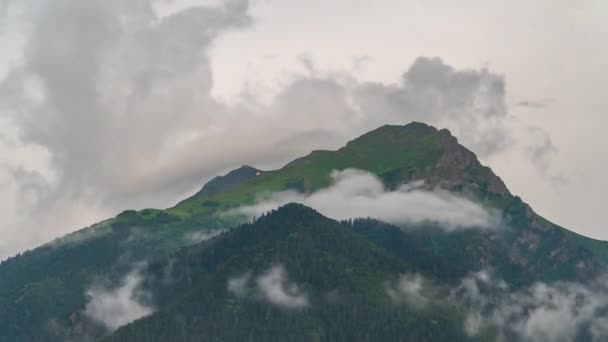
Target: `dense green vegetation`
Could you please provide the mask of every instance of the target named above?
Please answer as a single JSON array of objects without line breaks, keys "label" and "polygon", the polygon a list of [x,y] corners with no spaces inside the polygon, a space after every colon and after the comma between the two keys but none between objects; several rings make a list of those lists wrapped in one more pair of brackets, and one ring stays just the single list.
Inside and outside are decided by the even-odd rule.
[{"label": "dense green vegetation", "polygon": [[[541,245],[540,252],[530,251],[523,258],[533,264],[523,264],[509,257],[518,235],[513,231],[489,231],[469,230],[449,232],[431,224],[398,228],[374,219],[356,219],[340,223],[323,217],[313,210],[300,205],[290,204],[262,217],[252,224],[247,224],[199,245],[186,248],[169,260],[152,265],[147,272],[147,288],[156,299],[160,312],[119,329],[108,341],[162,341],[170,339],[180,341],[210,340],[231,341],[301,340],[306,341],[372,341],[376,340],[449,341],[474,340],[464,332],[464,318],[468,308],[447,294],[465,277],[480,270],[493,269],[514,289],[539,281],[579,280],[586,281],[596,276],[598,269],[581,270],[577,265],[596,262],[590,252],[571,246],[573,253],[568,260],[551,261]],[[227,289],[229,278],[244,274],[259,275],[276,265],[282,265],[289,273],[289,279],[305,290],[310,299],[309,306],[296,309],[282,308],[263,300],[251,289],[243,296],[236,296]],[[399,276],[404,274],[419,274],[441,286],[432,296],[433,300],[423,307],[407,302],[395,303],[387,293],[387,284],[396,283]],[[544,239],[547,245],[555,245],[556,238],[563,242],[562,230],[549,231]],[[490,330],[474,339],[494,341],[496,337]],[[477,248],[486,245],[487,250]]]},{"label": "dense green vegetation", "polygon": [[140,212],[127,211],[113,219],[69,235],[36,249],[21,254],[0,263],[0,341],[24,341],[35,340],[36,336],[51,335],[55,332],[48,330],[51,319],[65,321],[72,315],[83,309],[86,303],[85,290],[100,276],[111,281],[118,279],[138,262],[158,260],[186,245],[198,242],[196,234],[210,232],[209,226],[215,229],[226,222],[210,217],[207,222],[203,220],[184,220],[163,211],[153,210],[144,210]]},{"label": "dense green vegetation", "polygon": [[[148,284],[163,309],[158,313],[120,329],[107,341],[194,341],[199,340],[234,341],[372,341],[380,340],[435,341],[458,341],[469,340],[462,330],[463,318],[452,304],[444,302],[421,308],[393,303],[385,290],[384,284],[413,269],[409,264],[362,237],[349,227],[323,217],[311,209],[293,203],[267,215],[252,224],[247,224],[203,244],[186,249],[174,257],[170,274],[171,282],[166,282],[168,262],[156,264],[149,269]],[[275,265],[282,265],[289,275],[289,280],[297,284],[308,296],[310,304],[301,308],[283,308],[260,298],[252,291],[241,297],[230,293],[226,286],[230,278],[248,272],[255,275],[262,274]]]}]

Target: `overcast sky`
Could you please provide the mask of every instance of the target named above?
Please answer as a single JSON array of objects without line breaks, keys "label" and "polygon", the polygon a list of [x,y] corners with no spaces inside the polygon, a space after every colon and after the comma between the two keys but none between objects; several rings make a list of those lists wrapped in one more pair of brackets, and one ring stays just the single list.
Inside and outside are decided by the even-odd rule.
[{"label": "overcast sky", "polygon": [[208,178],[245,163],[260,167],[276,167],[315,148],[336,148],[354,137],[385,123],[403,124],[416,120],[448,128],[502,178],[513,193],[518,194],[543,216],[576,232],[608,240],[603,218],[608,169],[608,138],[603,135],[608,105],[604,80],[608,75],[608,26],[605,22],[608,3],[601,0],[476,1],[352,0],[214,0],[0,0],[0,258],[132,208],[167,207],[199,188]]}]

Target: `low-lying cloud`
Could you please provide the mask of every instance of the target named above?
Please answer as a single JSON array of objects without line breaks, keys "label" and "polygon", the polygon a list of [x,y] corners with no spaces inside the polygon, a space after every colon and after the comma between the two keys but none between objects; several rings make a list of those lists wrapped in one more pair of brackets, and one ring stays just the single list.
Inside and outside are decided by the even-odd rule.
[{"label": "low-lying cloud", "polygon": [[524,288],[512,288],[490,268],[473,273],[461,279],[456,287],[436,283],[419,274],[407,274],[400,277],[397,281],[384,284],[386,293],[395,304],[407,305],[413,308],[423,308],[431,304],[454,305],[464,314],[463,331],[470,336],[493,337],[495,341],[514,341],[531,342],[552,341],[559,342],[582,341],[598,342],[608,340],[608,279],[605,275],[587,283],[569,282],[556,282],[552,283],[538,282]]},{"label": "low-lying cloud", "polygon": [[291,308],[301,308],[309,305],[307,294],[300,290],[297,284],[289,281],[287,273],[282,266],[277,266],[272,268],[258,278],[256,282],[260,291],[267,300],[271,303],[282,307]]},{"label": "low-lying cloud", "polygon": [[399,304],[404,303],[411,306],[420,308],[426,306],[430,300],[431,294],[427,293],[431,290],[431,286],[427,279],[418,274],[407,274],[401,276],[395,284],[386,284],[386,292],[393,302]]},{"label": "low-lying cloud", "polygon": [[586,284],[567,282],[560,282],[549,284],[540,282],[523,289],[511,290],[504,281],[493,276],[491,272],[483,271],[464,279],[454,294],[469,309],[464,330],[471,335],[477,335],[488,329],[494,329],[498,333],[497,341],[508,341],[514,340],[530,342],[547,341],[565,342],[577,340],[592,341],[606,341],[608,337],[608,290],[605,277]]},{"label": "low-lying cloud", "polygon": [[387,190],[379,179],[371,173],[352,169],[332,172],[333,184],[329,187],[310,194],[304,194],[294,191],[288,191],[271,194],[259,200],[257,204],[237,209],[237,211],[250,217],[257,216],[291,202],[301,203],[312,208],[329,217],[340,220],[354,218],[369,217],[379,219],[396,225],[413,223],[434,222],[449,230],[473,227],[480,228],[491,228],[496,226],[499,222],[498,216],[469,200],[442,190],[424,190],[415,185],[405,185],[394,191]]},{"label": "low-lying cloud", "polygon": [[184,236],[185,241],[190,244],[194,244],[202,242],[210,239],[222,233],[222,230],[209,230],[207,231],[198,231],[189,233]]},{"label": "low-lying cloud", "polygon": [[108,330],[112,331],[126,324],[151,314],[156,310],[145,303],[147,295],[141,288],[142,277],[139,271],[133,271],[125,276],[122,280],[120,286],[111,288],[101,285],[95,285],[88,290],[86,294],[89,299],[84,311],[84,315],[96,322],[105,326]]},{"label": "low-lying cloud", "polygon": [[309,306],[309,301],[308,294],[301,289],[296,283],[290,281],[287,273],[283,266],[277,265],[265,271],[253,280],[251,273],[247,272],[239,276],[229,279],[227,283],[228,290],[235,295],[241,297],[253,290],[261,298],[271,304],[288,309],[295,309],[304,308]]},{"label": "low-lying cloud", "polygon": [[244,296],[248,292],[250,283],[252,277],[251,272],[246,272],[246,273],[228,280],[227,285],[228,291],[239,297]]}]

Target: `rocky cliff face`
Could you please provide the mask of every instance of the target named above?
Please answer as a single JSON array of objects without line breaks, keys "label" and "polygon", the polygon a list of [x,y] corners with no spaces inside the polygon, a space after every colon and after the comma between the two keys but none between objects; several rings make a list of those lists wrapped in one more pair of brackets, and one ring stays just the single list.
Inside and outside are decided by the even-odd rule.
[{"label": "rocky cliff face", "polygon": [[483,198],[487,197],[504,196],[511,195],[503,181],[489,168],[482,165],[475,154],[460,144],[448,129],[443,129],[437,132],[438,142],[441,147],[442,152],[440,157],[436,164],[425,170],[418,175],[431,185],[440,187],[449,190],[462,192],[466,194],[475,194]]}]

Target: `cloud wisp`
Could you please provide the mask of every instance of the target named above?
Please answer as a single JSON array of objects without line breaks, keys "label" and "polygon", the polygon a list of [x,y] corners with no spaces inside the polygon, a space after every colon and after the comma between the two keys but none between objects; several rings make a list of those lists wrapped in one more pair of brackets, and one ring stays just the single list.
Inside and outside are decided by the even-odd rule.
[{"label": "cloud wisp", "polygon": [[512,290],[504,282],[487,271],[482,271],[462,280],[461,285],[452,293],[469,309],[464,330],[470,335],[478,335],[486,329],[494,329],[498,334],[498,341],[519,340],[528,342],[545,341],[573,341],[578,339],[589,341],[605,341],[608,337],[608,290],[605,277],[586,284],[566,282],[561,282],[549,284],[540,282],[524,289]]},{"label": "cloud wisp", "polygon": [[247,272],[239,276],[228,279],[227,285],[228,291],[237,296],[242,297],[248,292],[252,276],[251,272]]},{"label": "cloud wisp", "polygon": [[396,305],[406,305],[412,308],[422,309],[432,304],[455,305],[464,313],[463,331],[470,336],[492,337],[497,341],[514,341],[531,342],[548,341],[565,342],[582,340],[594,342],[605,341],[608,337],[608,283],[605,275],[585,284],[573,282],[556,282],[552,283],[538,282],[523,288],[512,288],[489,268],[471,274],[461,279],[459,285],[453,287],[435,283],[420,274],[405,274],[396,281],[384,284],[387,295]]},{"label": "cloud wisp", "polygon": [[431,300],[432,293],[429,293],[432,287],[428,280],[419,274],[406,274],[401,276],[395,284],[386,284],[386,291],[388,295],[394,303],[399,304],[404,303],[412,307],[419,308],[425,307]]},{"label": "cloud wisp", "polygon": [[196,244],[210,239],[222,233],[224,231],[220,230],[208,230],[206,231],[200,231],[194,232],[187,234],[184,236],[184,240],[188,242],[190,244]]},{"label": "cloud wisp", "polygon": [[110,288],[100,285],[93,285],[86,293],[89,300],[84,310],[84,315],[106,327],[109,331],[113,331],[126,324],[154,313],[155,309],[149,305],[145,304],[146,294],[141,288],[142,277],[139,271],[133,271],[125,276],[122,280],[120,286],[115,288]]},{"label": "cloud wisp", "polygon": [[260,276],[256,281],[259,290],[266,300],[271,303],[283,307],[292,309],[308,307],[309,303],[307,294],[300,290],[297,284],[289,281],[287,274],[284,268],[280,266],[277,266],[272,268]]},{"label": "cloud wisp", "polygon": [[235,210],[252,218],[291,202],[301,203],[312,208],[329,217],[340,220],[355,218],[369,217],[379,219],[397,225],[430,222],[438,223],[442,227],[449,230],[468,228],[495,228],[499,223],[498,215],[469,200],[441,190],[429,191],[410,185],[406,185],[394,191],[386,190],[380,180],[374,175],[364,171],[349,169],[341,171],[332,172],[333,184],[329,187],[310,194],[302,194],[295,191],[288,191],[271,194],[259,200],[257,204]]},{"label": "cloud wisp", "polygon": [[248,272],[228,280],[227,285],[228,291],[239,297],[241,297],[252,291],[259,297],[271,304],[287,309],[299,309],[309,307],[309,301],[308,294],[301,289],[296,283],[290,281],[287,273],[282,265],[272,267],[253,279],[252,274]]}]

